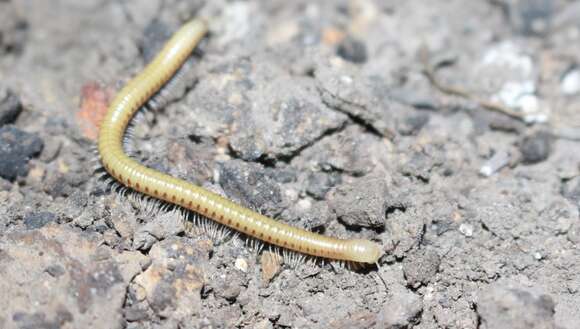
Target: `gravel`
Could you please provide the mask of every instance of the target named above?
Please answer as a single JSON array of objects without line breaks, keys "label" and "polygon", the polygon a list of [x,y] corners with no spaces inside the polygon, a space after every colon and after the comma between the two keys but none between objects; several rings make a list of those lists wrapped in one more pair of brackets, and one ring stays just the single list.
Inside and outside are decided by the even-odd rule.
[{"label": "gravel", "polygon": [[[430,3],[407,1],[149,1],[145,2],[0,0],[0,292],[0,328],[402,328],[425,329],[542,328],[577,329],[579,321],[580,259],[580,151],[576,123],[580,121],[576,74],[579,49],[578,4],[568,1],[437,1]],[[210,34],[176,79],[160,93],[151,108],[134,127],[130,153],[143,164],[205,188],[280,221],[332,237],[372,239],[385,251],[378,263],[362,268],[346,268],[335,262],[304,263],[291,258],[279,259],[267,245],[262,251],[252,241],[208,227],[212,237],[192,229],[193,214],[178,215],[136,196],[127,198],[107,188],[94,172],[94,141],[82,127],[97,127],[85,97],[87,89],[110,95],[142,69],[172,32],[193,15],[210,18]],[[433,64],[441,84],[466,91],[469,99],[444,92],[425,76],[425,63]],[[524,116],[523,121],[482,106],[482,102],[508,107]],[[107,96],[91,105],[106,109]]]},{"label": "gravel", "polygon": [[0,177],[13,181],[18,177],[24,177],[28,174],[29,168],[28,163],[32,157],[37,156],[41,151],[43,147],[43,141],[36,135],[25,132],[13,126],[5,126],[0,129]]}]

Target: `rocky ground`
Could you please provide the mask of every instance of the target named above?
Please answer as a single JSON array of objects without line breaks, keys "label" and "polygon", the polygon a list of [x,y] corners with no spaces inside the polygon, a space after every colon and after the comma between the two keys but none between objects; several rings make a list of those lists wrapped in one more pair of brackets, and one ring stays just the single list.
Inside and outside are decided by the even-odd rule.
[{"label": "rocky ground", "polygon": [[[566,0],[412,1],[226,1],[0,0],[0,328],[549,328],[578,329],[580,321],[580,29],[580,3]],[[97,124],[114,92],[143,67],[180,23],[196,15],[210,19],[210,36],[184,71],[184,75],[158,99],[166,106],[146,113],[134,132],[132,144],[134,156],[149,166],[203,186],[287,223],[332,236],[368,238],[380,242],[385,250],[378,269],[348,270],[332,264],[290,266],[269,252],[257,253],[236,239],[196,234],[178,214],[156,210],[154,205],[120,197],[98,181],[92,164]]]}]

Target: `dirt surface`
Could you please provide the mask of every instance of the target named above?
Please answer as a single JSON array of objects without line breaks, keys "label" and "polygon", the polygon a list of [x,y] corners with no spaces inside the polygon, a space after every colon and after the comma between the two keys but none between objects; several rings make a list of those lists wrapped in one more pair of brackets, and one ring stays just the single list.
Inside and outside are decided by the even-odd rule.
[{"label": "dirt surface", "polygon": [[[0,328],[549,328],[572,329],[580,327],[580,3],[562,0],[418,1],[224,1],[0,0]],[[159,96],[157,109],[146,113],[134,129],[130,152],[146,165],[198,184],[287,223],[332,236],[366,238],[380,242],[385,252],[378,269],[349,270],[331,263],[293,266],[268,251],[257,253],[237,239],[195,234],[179,213],[160,211],[155,204],[120,197],[96,177],[92,161],[97,125],[116,89],[141,69],[179,25],[195,15],[209,18],[211,34],[174,84]]]}]

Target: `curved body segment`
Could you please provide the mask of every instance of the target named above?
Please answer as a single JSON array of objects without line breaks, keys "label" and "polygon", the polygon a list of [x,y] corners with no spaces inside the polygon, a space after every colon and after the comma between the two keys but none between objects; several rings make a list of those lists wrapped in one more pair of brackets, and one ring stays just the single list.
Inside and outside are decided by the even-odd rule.
[{"label": "curved body segment", "polygon": [[136,112],[173,76],[207,32],[207,24],[201,20],[192,20],[179,29],[166,44],[162,50],[146,68],[129,82],[116,96],[110,105],[107,115],[101,124],[98,142],[98,150],[101,162],[108,173],[125,186],[142,193],[191,210],[247,235],[274,245],[305,254],[324,258],[366,263],[375,263],[382,254],[381,248],[376,244],[367,240],[343,240],[324,236],[284,224],[246,208],[193,184],[143,166],[124,153],[123,148],[123,136],[130,121]]}]

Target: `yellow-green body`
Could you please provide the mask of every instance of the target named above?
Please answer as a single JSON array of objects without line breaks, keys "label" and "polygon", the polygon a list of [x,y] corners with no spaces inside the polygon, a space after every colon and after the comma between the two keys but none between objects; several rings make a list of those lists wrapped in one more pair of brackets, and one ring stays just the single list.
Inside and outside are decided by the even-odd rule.
[{"label": "yellow-green body", "polygon": [[287,249],[314,256],[332,259],[369,263],[375,263],[382,254],[380,247],[371,241],[358,239],[344,240],[324,236],[284,224],[246,208],[193,184],[143,166],[126,155],[123,150],[123,136],[128,125],[135,113],[173,76],[207,32],[207,24],[201,20],[192,20],[179,29],[149,65],[120,91],[110,105],[107,115],[101,124],[98,142],[98,149],[101,161],[108,173],[124,185],[134,190],[194,211],[233,229],[255,238]]}]

